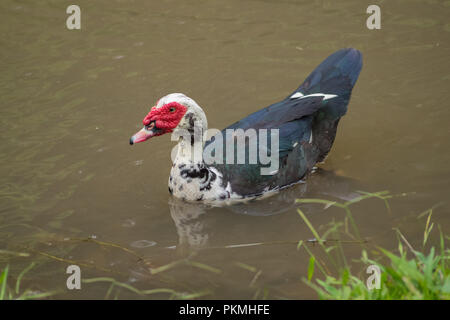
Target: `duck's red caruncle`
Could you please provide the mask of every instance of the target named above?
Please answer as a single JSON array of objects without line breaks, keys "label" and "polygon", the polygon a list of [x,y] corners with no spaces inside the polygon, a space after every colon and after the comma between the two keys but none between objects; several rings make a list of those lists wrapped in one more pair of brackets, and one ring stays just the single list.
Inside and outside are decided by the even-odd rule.
[{"label": "duck's red caruncle", "polygon": [[156,128],[163,130],[166,132],[170,132],[177,126],[187,110],[187,108],[181,104],[177,102],[171,102],[158,108],[153,106],[150,111],[147,115],[143,120],[144,126],[148,126],[151,122],[155,121]]}]

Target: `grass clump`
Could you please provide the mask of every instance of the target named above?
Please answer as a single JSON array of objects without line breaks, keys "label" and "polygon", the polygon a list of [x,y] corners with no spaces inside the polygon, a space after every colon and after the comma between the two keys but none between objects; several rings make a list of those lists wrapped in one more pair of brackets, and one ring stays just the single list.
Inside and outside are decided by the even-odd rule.
[{"label": "grass clump", "polygon": [[358,277],[352,274],[349,268],[342,269],[338,277],[327,275],[324,280],[316,279],[317,285],[309,280],[305,282],[316,291],[321,299],[351,299],[374,300],[446,300],[450,299],[450,270],[446,265],[445,261],[450,256],[448,248],[444,257],[436,254],[434,247],[432,247],[428,255],[418,252],[413,259],[408,259],[405,253],[398,255],[383,249],[381,249],[383,253],[389,260],[389,264],[385,266],[368,258],[366,262],[379,267],[381,272],[380,277],[380,285],[379,289],[374,288],[369,290],[367,284],[366,279],[370,274],[362,277]]},{"label": "grass clump", "polygon": [[[356,262],[365,270],[357,275],[353,274],[345,258],[342,247],[342,243],[338,241],[330,246],[327,237],[331,234],[337,235],[339,230],[344,224],[336,223],[321,236],[299,208],[298,213],[311,231],[324,254],[325,259],[319,259],[303,241],[299,242],[298,249],[303,247],[310,256],[307,272],[307,277],[303,279],[306,284],[315,290],[321,299],[350,299],[373,300],[397,300],[401,299],[416,300],[450,300],[450,270],[448,263],[450,256],[450,250],[444,241],[450,237],[444,235],[440,229],[440,239],[438,249],[433,246],[425,253],[426,244],[434,225],[431,221],[432,209],[424,212],[429,215],[425,227],[422,250],[415,250],[399,230],[395,228],[398,238],[398,254],[377,246],[373,252],[378,258],[376,262],[368,257],[366,244],[355,231],[356,236],[350,233],[346,227],[345,234],[362,244],[361,259]],[[352,230],[357,231],[349,206],[354,203],[370,197],[382,198],[385,202],[388,197],[387,192],[371,194],[366,193],[361,197],[343,204],[319,199],[302,199],[297,201],[301,203],[318,203],[343,208],[347,214],[346,219],[351,220]],[[379,270],[379,286],[374,281],[374,268]],[[323,275],[322,279],[314,274],[316,269]],[[331,265],[334,272],[330,271],[329,265]],[[341,265],[336,261],[340,259]],[[386,207],[390,210],[387,202]],[[372,269],[367,269],[370,265]],[[371,290],[369,285],[373,285]]]},{"label": "grass clump", "polygon": [[1,271],[0,276],[0,300],[21,300],[40,299],[48,297],[56,294],[56,291],[46,292],[38,292],[27,289],[21,292],[20,288],[22,279],[26,273],[34,267],[35,263],[32,263],[22,271],[18,276],[15,283],[12,287],[8,284],[9,276],[9,264]]}]

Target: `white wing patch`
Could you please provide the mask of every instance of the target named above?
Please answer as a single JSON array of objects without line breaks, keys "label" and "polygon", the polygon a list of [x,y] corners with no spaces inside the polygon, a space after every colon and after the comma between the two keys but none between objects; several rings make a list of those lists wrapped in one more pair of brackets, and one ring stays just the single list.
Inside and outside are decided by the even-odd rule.
[{"label": "white wing patch", "polygon": [[304,96],[301,92],[297,92],[293,94],[290,98],[290,99],[301,98],[299,97],[304,97]]},{"label": "white wing patch", "polygon": [[312,97],[323,97],[323,100],[326,100],[337,97],[337,95],[331,94],[317,93],[306,95],[304,95],[300,92],[296,92],[289,98],[292,99],[298,99],[298,98],[302,99]]}]

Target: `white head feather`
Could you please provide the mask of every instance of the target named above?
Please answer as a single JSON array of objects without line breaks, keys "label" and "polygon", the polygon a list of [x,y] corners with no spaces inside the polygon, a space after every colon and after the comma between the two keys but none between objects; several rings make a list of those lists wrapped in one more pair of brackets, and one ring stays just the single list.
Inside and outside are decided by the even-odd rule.
[{"label": "white head feather", "polygon": [[171,102],[176,102],[186,107],[187,109],[186,113],[180,121],[177,127],[179,129],[189,129],[190,127],[188,115],[191,114],[195,117],[196,125],[200,125],[203,133],[206,133],[208,126],[207,119],[205,114],[202,108],[192,99],[182,93],[171,93],[161,98],[158,102],[156,106],[158,108],[162,107],[162,106]]}]

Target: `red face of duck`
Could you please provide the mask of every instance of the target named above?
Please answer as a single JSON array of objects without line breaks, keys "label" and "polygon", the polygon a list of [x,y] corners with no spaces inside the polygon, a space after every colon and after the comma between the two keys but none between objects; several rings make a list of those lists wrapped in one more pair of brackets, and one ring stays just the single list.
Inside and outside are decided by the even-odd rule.
[{"label": "red face of duck", "polygon": [[138,132],[130,138],[130,145],[145,141],[153,137],[172,132],[178,125],[186,112],[187,108],[183,105],[177,102],[171,102],[159,107],[154,106],[143,120],[144,127]]}]

